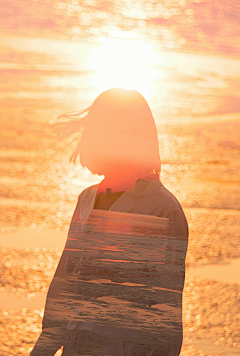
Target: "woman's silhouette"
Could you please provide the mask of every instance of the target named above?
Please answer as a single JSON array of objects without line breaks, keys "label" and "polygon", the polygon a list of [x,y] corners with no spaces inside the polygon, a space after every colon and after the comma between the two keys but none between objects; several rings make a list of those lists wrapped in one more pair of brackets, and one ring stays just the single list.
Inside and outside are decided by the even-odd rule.
[{"label": "woman's silhouette", "polygon": [[[80,154],[80,163],[92,172],[105,177],[100,184],[88,188],[80,194],[70,227],[67,243],[54,277],[49,289],[43,322],[43,331],[30,356],[41,355],[53,355],[63,345],[63,355],[126,356],[141,356],[146,355],[177,356],[180,352],[182,340],[181,302],[184,279],[184,265],[187,245],[188,231],[187,222],[179,202],[162,184],[159,179],[160,169],[160,161],[156,126],[150,109],[146,101],[141,94],[134,90],[110,89],[99,95],[90,108],[79,113],[62,115],[61,118],[66,118],[70,121],[55,124],[57,130],[63,138],[76,133],[81,133],[81,137],[70,159],[75,161]],[[181,314],[168,321],[168,330],[162,329],[154,345],[138,342],[133,338],[122,337],[124,330],[117,337],[109,337],[109,332],[115,328],[97,326],[97,321],[89,324],[87,320],[77,323],[79,310],[74,308],[74,300],[86,299],[88,294],[83,294],[83,290],[79,289],[76,279],[83,263],[83,257],[76,259],[76,250],[74,257],[70,247],[71,240],[80,241],[86,230],[86,226],[92,209],[105,210],[126,213],[157,216],[168,219],[168,239],[166,250],[173,256],[173,252],[178,251],[177,264],[173,257],[169,265],[175,266],[162,276],[161,286],[163,291],[175,290],[175,302],[169,306]],[[172,241],[177,241],[178,247],[173,247]],[[163,310],[162,319],[166,318],[162,301]],[[156,301],[147,307],[154,307]],[[69,276],[74,276],[74,282]],[[69,319],[69,313],[74,316]],[[93,298],[89,289],[89,295]]]}]

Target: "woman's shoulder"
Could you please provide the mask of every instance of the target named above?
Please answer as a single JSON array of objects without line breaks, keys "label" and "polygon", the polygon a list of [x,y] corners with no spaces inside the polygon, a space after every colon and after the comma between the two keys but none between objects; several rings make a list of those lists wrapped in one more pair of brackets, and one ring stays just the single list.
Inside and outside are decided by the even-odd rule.
[{"label": "woman's shoulder", "polygon": [[171,223],[173,229],[177,230],[178,235],[187,237],[188,235],[188,225],[187,220],[184,213],[181,205],[175,196],[166,188],[162,185],[162,187],[157,191],[160,202],[164,202],[165,217],[168,217],[170,220],[170,225]]},{"label": "woman's shoulder", "polygon": [[174,194],[169,191],[162,183],[161,186],[158,187],[157,193],[160,199],[162,200],[173,208],[182,210],[181,204],[180,204],[178,200],[174,195]]},{"label": "woman's shoulder", "polygon": [[148,198],[152,200],[151,201],[156,203],[158,205],[163,205],[167,208],[177,210],[179,209],[182,210],[181,206],[179,202],[175,196],[164,186],[160,180],[156,180],[158,181],[150,182],[148,189],[146,189],[145,193],[148,193]]},{"label": "woman's shoulder", "polygon": [[98,184],[94,185],[93,185],[86,188],[80,193],[78,197],[78,201],[81,202],[87,198],[91,196],[96,194],[98,188]]}]

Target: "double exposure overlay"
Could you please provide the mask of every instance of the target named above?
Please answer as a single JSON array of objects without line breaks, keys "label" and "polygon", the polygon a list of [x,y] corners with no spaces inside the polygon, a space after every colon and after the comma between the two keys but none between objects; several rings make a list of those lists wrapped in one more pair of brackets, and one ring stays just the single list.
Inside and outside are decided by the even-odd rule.
[{"label": "double exposure overlay", "polygon": [[83,119],[75,119],[69,114],[70,122],[55,125],[62,135],[70,134],[83,126],[82,136],[72,156],[74,161],[80,153],[80,163],[94,173],[105,176],[102,182],[83,191],[78,200],[71,224],[66,245],[48,292],[43,322],[43,331],[30,355],[38,355],[53,354],[63,345],[63,354],[114,355],[139,355],[152,354],[179,355],[182,342],[182,299],[188,231],[187,221],[177,199],[159,182],[160,162],[156,127],[151,112],[145,99],[137,92],[124,89],[110,89],[99,96],[94,102]]},{"label": "double exposure overlay", "polygon": [[1,355],[60,355],[163,356],[238,356],[240,348],[240,286],[239,273],[240,261],[239,208],[240,91],[239,30],[240,0],[227,1],[207,0],[131,0],[127,1],[113,0],[36,0],[16,1],[1,1],[0,12],[0,99],[1,103],[0,158],[0,313]]}]

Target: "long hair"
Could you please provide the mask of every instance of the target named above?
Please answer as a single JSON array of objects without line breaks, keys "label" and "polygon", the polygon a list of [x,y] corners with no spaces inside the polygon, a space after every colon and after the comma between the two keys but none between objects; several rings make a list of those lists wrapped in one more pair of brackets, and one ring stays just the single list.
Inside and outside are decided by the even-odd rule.
[{"label": "long hair", "polygon": [[82,151],[82,139],[85,135],[96,146],[95,151],[95,155],[103,145],[106,151],[113,154],[116,160],[120,157],[125,157],[126,161],[130,156],[134,162],[136,161],[143,166],[143,171],[148,171],[149,174],[155,174],[158,176],[160,172],[160,159],[156,125],[149,106],[143,96],[138,92],[134,90],[127,90],[118,88],[114,88],[106,91],[99,95],[90,107],[78,112],[67,113],[58,117],[63,121],[53,124],[54,128],[61,139],[72,136],[77,141],[77,145],[70,158],[74,163]]}]

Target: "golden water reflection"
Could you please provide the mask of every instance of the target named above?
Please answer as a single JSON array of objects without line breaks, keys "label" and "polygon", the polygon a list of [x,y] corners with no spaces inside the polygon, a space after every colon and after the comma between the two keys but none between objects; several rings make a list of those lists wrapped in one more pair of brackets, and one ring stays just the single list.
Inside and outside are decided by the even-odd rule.
[{"label": "golden water reflection", "polygon": [[[240,42],[233,36],[238,28],[236,19],[233,26],[227,14],[236,11],[236,2],[213,3],[217,18],[200,19],[203,14],[192,8],[199,6],[200,2],[191,3],[181,0],[175,6],[173,1],[160,4],[154,14],[150,7],[132,9],[128,2],[121,3],[127,9],[130,21],[123,24],[123,31],[102,22],[109,22],[109,12],[97,10],[94,14],[96,22],[93,27],[90,15],[82,12],[80,20],[89,24],[77,24],[67,29],[67,40],[63,35],[53,39],[55,27],[51,27],[49,38],[39,37],[39,32],[28,33],[28,37],[16,35],[16,30],[1,37],[0,83],[1,119],[0,187],[1,191],[0,207],[1,239],[1,284],[0,288],[1,314],[1,355],[24,355],[30,351],[39,333],[45,295],[60,255],[60,247],[47,246],[47,241],[58,241],[49,231],[61,231],[66,234],[78,194],[88,185],[96,183],[101,179],[78,167],[70,165],[68,159],[71,149],[53,139],[48,123],[54,121],[63,112],[85,108],[103,90],[117,86],[139,90],[149,102],[157,122],[162,163],[162,181],[177,197],[183,206],[189,222],[190,232],[187,266],[195,267],[203,265],[225,263],[231,258],[240,258],[239,214],[240,204],[239,178],[240,148],[239,129],[240,96],[239,86],[240,68],[239,59],[227,57],[229,47],[236,55]],[[238,355],[240,346],[240,311],[239,307],[240,289],[237,283],[216,280],[187,275],[184,296],[184,325],[185,335],[182,356]],[[67,18],[74,18],[72,10],[66,13],[66,7],[73,8],[69,1],[54,4],[56,28],[67,28]],[[173,16],[178,19],[176,31],[167,23],[166,27],[147,20],[157,14],[165,21],[170,21]],[[4,246],[5,241],[9,241],[11,233],[23,243],[11,248]],[[121,12],[110,14],[115,23],[121,23],[123,16]],[[227,31],[226,35],[211,35],[216,23],[221,33]],[[33,6],[39,19],[40,2],[35,1]],[[22,246],[32,238],[33,246]],[[9,21],[17,19],[10,10]],[[138,27],[137,33],[131,30],[132,26]],[[180,49],[184,48],[185,52],[173,52]],[[205,50],[205,54],[192,53]],[[2,25],[6,22],[7,16],[2,19]],[[217,55],[218,50],[226,56]],[[197,26],[194,21],[201,21]]]},{"label": "golden water reflection", "polygon": [[[43,314],[43,301],[38,298],[46,291],[53,275],[60,253],[54,249],[40,248],[20,250],[2,248],[0,252],[2,261],[1,268],[5,281],[5,287],[1,287],[0,297],[2,302],[5,295],[10,299],[15,298],[15,307],[11,310],[8,306],[3,304],[1,315],[2,323],[0,327],[2,344],[1,349],[2,354],[15,355],[17,349],[19,355],[25,355],[31,348],[40,331],[40,325]],[[239,305],[240,291],[239,285],[191,276],[188,272],[185,284],[183,304],[184,310],[183,316],[184,330],[184,341],[181,356],[198,355],[201,349],[203,355],[210,355],[209,349],[211,345],[215,345],[215,355],[219,346],[222,352],[230,348],[228,353],[223,353],[224,355],[233,354],[234,350],[240,349],[240,336],[238,327],[239,323],[240,309]],[[19,273],[15,272],[17,266]],[[199,349],[199,341],[202,346]],[[19,298],[19,303],[16,299]]]}]

